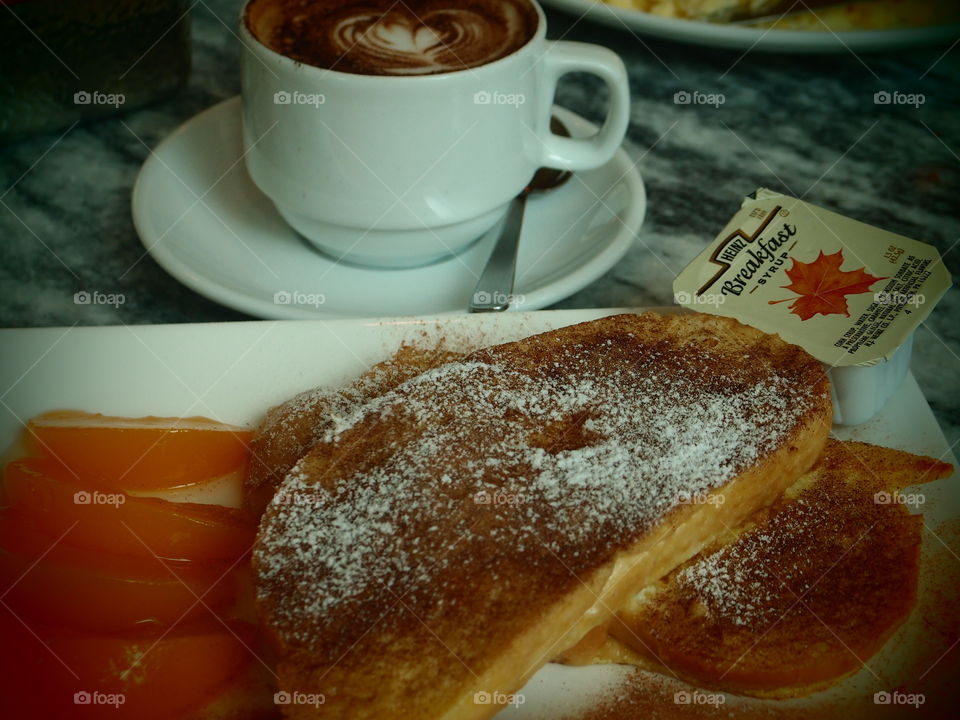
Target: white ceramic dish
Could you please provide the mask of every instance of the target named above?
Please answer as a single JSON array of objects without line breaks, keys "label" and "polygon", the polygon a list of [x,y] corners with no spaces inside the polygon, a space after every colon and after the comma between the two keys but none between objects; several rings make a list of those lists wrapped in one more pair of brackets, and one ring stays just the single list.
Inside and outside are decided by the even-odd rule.
[{"label": "white ceramic dish", "polygon": [[[275,51],[257,38],[255,28],[270,21],[271,7],[248,3],[239,30],[245,166],[253,182],[272,201],[282,217],[308,241],[337,259],[380,268],[415,268],[464,250],[503,216],[511,199],[524,189],[540,165],[563,170],[589,170],[607,164],[623,142],[630,117],[629,83],[623,61],[609,49],[580,43],[546,42],[546,20],[540,7],[532,4],[531,34],[505,56],[458,73],[457,63],[422,76],[415,72],[402,78],[345,72],[335,62],[330,69],[314,67]],[[607,116],[598,134],[587,139],[559,138],[550,131],[548,122],[559,78],[570,71],[591,74],[605,84],[609,98]],[[384,22],[397,56],[422,59],[416,28]],[[363,58],[365,30],[343,50]],[[464,40],[445,37],[449,54]],[[492,90],[512,104],[490,103]],[[352,17],[358,21],[368,10],[357,10]]]},{"label": "white ceramic dish", "polygon": [[[192,118],[161,143],[143,165],[132,193],[133,220],[147,252],[171,275],[195,291],[221,304],[261,318],[288,319],[434,314],[465,312],[477,279],[492,248],[499,225],[459,255],[431,266],[404,270],[379,270],[342,264],[310,248],[282,219],[270,201],[253,185],[242,160],[240,100],[234,97]],[[642,223],[646,207],[644,186],[636,166],[621,148],[610,163],[595,170],[576,173],[563,187],[529,199],[518,261],[516,301],[511,309],[532,310],[554,303],[593,282],[614,265],[631,246]],[[555,107],[556,114],[577,137],[591,134],[596,127],[569,111]]]},{"label": "white ceramic dish", "polygon": [[834,416],[834,425],[855,426],[868,421],[879,413],[887,402],[894,394],[908,373],[912,354],[913,334],[911,334],[897,350],[888,358],[870,366],[848,366],[831,368],[829,372],[832,384]]},{"label": "white ceramic dish", "polygon": [[[0,330],[0,394],[7,411],[0,415],[0,446],[7,446],[19,431],[21,422],[41,412],[59,408],[76,408],[113,414],[182,416],[200,414],[239,425],[254,426],[268,407],[317,384],[344,384],[375,362],[389,356],[403,341],[430,341],[442,337],[459,344],[483,344],[508,340],[621,311],[612,308],[484,315],[392,318],[368,320],[342,319],[319,322],[261,322],[155,326]],[[627,682],[629,672],[618,666],[571,668],[547,665],[523,689],[525,704],[504,710],[503,719],[575,717],[579,707],[592,708]],[[881,413],[871,421],[856,428],[836,428],[837,437],[866,441],[954,461],[931,411],[912,376],[908,376]],[[914,615],[882,652],[870,661],[871,671],[898,684],[903,681],[901,664],[931,632]],[[960,516],[960,487],[956,477],[923,487],[925,521],[929,529]],[[872,678],[866,669],[816,698],[863,698]],[[814,700],[768,702],[730,697],[722,715],[741,707],[752,717],[747,707],[801,709]],[[934,536],[924,533],[923,555],[941,548]]]},{"label": "white ceramic dish", "polygon": [[610,6],[598,0],[540,0],[545,7],[561,10],[596,22],[643,35],[694,44],[748,51],[799,53],[839,53],[884,50],[948,42],[960,35],[960,25],[953,25],[887,30],[830,32],[775,30],[709,23],[661,16],[641,11]]}]

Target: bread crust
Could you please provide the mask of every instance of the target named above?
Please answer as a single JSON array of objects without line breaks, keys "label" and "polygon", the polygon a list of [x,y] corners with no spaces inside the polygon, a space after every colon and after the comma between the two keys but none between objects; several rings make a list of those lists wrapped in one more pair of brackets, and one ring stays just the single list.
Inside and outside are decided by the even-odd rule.
[{"label": "bread crust", "polygon": [[319,387],[300,393],[284,403],[269,409],[255,432],[250,444],[250,460],[244,480],[244,508],[256,517],[260,516],[288,472],[323,436],[331,427],[336,417],[348,414],[364,403],[391,390],[402,382],[437,366],[460,358],[463,354],[443,347],[420,347],[408,344],[401,347],[394,356],[375,365],[345,388]]},{"label": "bread crust", "polygon": [[[265,513],[253,557],[260,613],[281,651],[280,682],[284,690],[324,695],[322,707],[286,706],[287,717],[410,718],[484,718],[502,708],[482,697],[509,697],[543,664],[609,618],[634,589],[651,583],[700,550],[720,532],[777,498],[818,456],[831,426],[830,388],[822,366],[800,348],[727,318],[693,314],[648,314],[611,316],[487,349],[408,380],[346,417],[291,470]],[[524,501],[478,504],[477,493],[499,493]],[[681,491],[698,497],[696,503],[679,497]]]},{"label": "bread crust", "polygon": [[614,639],[587,660],[625,662],[677,675],[696,685],[744,695],[773,698],[800,697],[826,688],[857,671],[876,653],[909,615],[915,603],[923,520],[896,501],[905,487],[946,477],[953,467],[935,459],[863,443],[829,440],[816,465],[790,488],[785,496],[656,584],[628,600],[609,629]]}]

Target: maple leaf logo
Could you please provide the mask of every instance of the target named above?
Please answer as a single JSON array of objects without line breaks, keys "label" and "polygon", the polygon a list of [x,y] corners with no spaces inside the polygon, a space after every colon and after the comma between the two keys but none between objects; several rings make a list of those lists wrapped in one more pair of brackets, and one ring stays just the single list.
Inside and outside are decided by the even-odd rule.
[{"label": "maple leaf logo", "polygon": [[[873,276],[866,272],[864,267],[848,271],[840,270],[844,260],[841,249],[834,253],[826,256],[821,250],[816,260],[810,263],[801,262],[794,258],[792,267],[785,271],[792,283],[782,287],[797,293],[801,297],[794,299],[789,307],[790,311],[805,321],[818,314],[824,315],[841,314],[849,317],[849,313],[846,296],[869,292],[871,284],[888,278]],[[767,302],[774,304],[790,301],[791,297],[787,299]]]}]

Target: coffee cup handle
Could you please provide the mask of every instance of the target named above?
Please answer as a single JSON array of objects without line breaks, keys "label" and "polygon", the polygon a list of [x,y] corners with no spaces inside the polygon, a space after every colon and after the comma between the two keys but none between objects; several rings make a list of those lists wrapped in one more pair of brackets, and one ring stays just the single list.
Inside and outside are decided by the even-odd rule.
[{"label": "coffee cup handle", "polygon": [[542,59],[545,74],[542,91],[546,107],[551,107],[557,84],[561,76],[571,72],[586,72],[599,76],[607,85],[611,97],[605,122],[596,134],[588,138],[574,139],[559,136],[549,131],[549,116],[544,118],[540,135],[542,154],[540,166],[572,170],[585,170],[595,168],[609,161],[623,141],[629,121],[630,105],[628,77],[623,63],[619,56],[610,50],[599,46],[579,42],[557,41],[548,44]]}]

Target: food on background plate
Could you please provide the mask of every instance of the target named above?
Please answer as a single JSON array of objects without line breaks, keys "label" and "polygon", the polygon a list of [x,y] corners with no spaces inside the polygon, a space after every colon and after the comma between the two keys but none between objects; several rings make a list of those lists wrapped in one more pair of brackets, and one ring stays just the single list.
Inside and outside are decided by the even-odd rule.
[{"label": "food on background plate", "polygon": [[757,19],[751,26],[772,28],[778,30],[801,30],[827,32],[842,32],[862,30],[887,30],[938,25],[960,22],[960,8],[949,0],[863,0],[828,2],[820,0],[815,4],[811,2],[784,5],[780,0],[603,0],[611,6],[641,11],[661,16],[693,20],[707,20],[720,23],[749,16]]},{"label": "food on background plate", "polygon": [[752,25],[780,30],[800,30],[826,32],[844,32],[866,30],[892,30],[943,25],[960,22],[960,6],[952,0],[858,0],[854,2],[842,2],[827,6],[809,9],[798,6],[797,12],[788,13],[783,18],[765,18]]},{"label": "food on background plate", "polygon": [[[501,708],[482,697],[511,697],[539,667],[607,619],[634,589],[651,583],[757,509],[774,501],[817,458],[830,429],[829,385],[818,363],[801,349],[728,319],[695,314],[647,314],[608,317],[479,351],[411,379],[345,416],[288,474],[263,516],[253,559],[260,615],[278,646],[280,690],[323,696],[324,717],[487,718]],[[723,505],[684,503],[683,493],[726,494]],[[291,717],[319,717],[315,706],[288,707]]]},{"label": "food on background plate", "polygon": [[566,657],[576,664],[607,662],[632,663],[655,671],[676,673],[695,686],[760,697],[800,697],[826,688],[862,668],[910,614],[916,599],[923,517],[908,510],[923,503],[923,495],[904,488],[949,476],[953,466],[934,459],[863,443],[829,440],[815,467],[796,481],[774,505],[761,511],[651,587],[641,589],[620,609],[603,646],[583,649],[577,657]]},{"label": "food on background plate", "polygon": [[689,19],[701,19],[712,18],[723,20],[742,12],[750,12],[763,13],[779,4],[779,0],[604,0],[608,5],[647,12],[662,16]]}]

